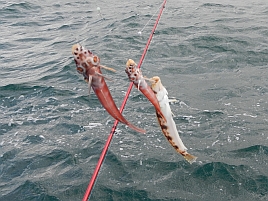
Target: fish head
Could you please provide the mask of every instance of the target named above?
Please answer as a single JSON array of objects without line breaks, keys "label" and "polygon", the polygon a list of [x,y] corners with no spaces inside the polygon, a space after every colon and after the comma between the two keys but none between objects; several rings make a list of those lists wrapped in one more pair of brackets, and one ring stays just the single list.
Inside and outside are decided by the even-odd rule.
[{"label": "fish head", "polygon": [[133,67],[137,65],[134,61],[135,60],[129,59],[126,64],[126,67]]},{"label": "fish head", "polygon": [[126,66],[125,71],[129,77],[133,72],[133,69],[137,67],[136,66],[137,64],[131,59],[130,59],[126,62]]},{"label": "fish head", "polygon": [[148,80],[151,82],[151,87],[154,92],[157,93],[162,89],[162,85],[160,77],[156,76],[153,77]]},{"label": "fish head", "polygon": [[131,59],[129,59],[126,64],[126,67],[125,72],[126,72],[128,76],[130,81],[138,81],[142,76],[142,74],[139,68],[137,68],[137,64]]},{"label": "fish head", "polygon": [[74,59],[76,63],[76,65],[80,66],[86,63],[87,63],[88,58],[93,57],[93,53],[92,52],[81,45],[80,44],[76,44],[72,46],[72,53],[74,57]]},{"label": "fish head", "polygon": [[94,55],[93,54],[92,52],[81,45],[80,44],[76,44],[72,46],[72,54],[73,54],[76,65],[77,71],[78,73],[83,75],[85,80],[87,81],[88,79],[87,70],[94,66],[98,66],[100,62],[100,60],[98,56]]}]

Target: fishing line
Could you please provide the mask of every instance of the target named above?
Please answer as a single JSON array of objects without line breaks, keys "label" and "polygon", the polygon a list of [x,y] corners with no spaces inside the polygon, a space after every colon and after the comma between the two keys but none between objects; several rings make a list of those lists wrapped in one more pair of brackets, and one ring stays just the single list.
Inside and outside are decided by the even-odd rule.
[{"label": "fishing line", "polygon": [[98,11],[101,18],[103,21],[105,19],[102,15],[100,7],[97,7],[97,11]]},{"label": "fishing line", "polygon": [[[97,177],[106,155],[110,144],[114,134],[117,126],[119,122],[116,120],[115,120],[112,128],[109,135],[99,159],[92,176],[85,193],[83,198],[82,201],[87,201],[91,193]],[[155,22],[154,26],[152,30],[149,38],[144,49],[143,53],[141,57],[138,65],[137,68],[140,68],[142,63],[144,59],[152,39],[156,29],[161,16],[165,6],[167,0],[164,0],[162,4],[157,18]],[[122,113],[130,94],[131,90],[133,86],[133,82],[130,82],[129,87],[127,91],[124,99],[120,108],[120,113]]]},{"label": "fishing line", "polygon": [[[72,23],[68,24],[68,26],[70,29],[71,31],[71,35],[73,39],[74,37],[74,42],[80,44],[82,40],[80,39],[79,41],[78,38],[81,38],[79,35],[83,35],[83,33],[82,33],[78,35],[77,34],[77,31],[76,33],[72,27],[71,28],[71,24]],[[101,11],[101,9],[102,8],[98,7],[96,8],[98,12],[100,17],[102,18],[94,22],[95,23],[96,23],[100,21],[105,20],[105,19],[102,14]],[[71,17],[71,18],[74,22],[76,21],[74,17]],[[88,26],[89,22],[88,20],[85,25]],[[75,32],[76,34],[74,34]]]},{"label": "fishing line", "polygon": [[163,6],[161,4],[160,6],[155,12],[152,16],[144,26],[144,27],[137,33],[141,35],[143,30],[144,30],[149,23],[156,14],[158,10],[161,10],[159,9]]}]

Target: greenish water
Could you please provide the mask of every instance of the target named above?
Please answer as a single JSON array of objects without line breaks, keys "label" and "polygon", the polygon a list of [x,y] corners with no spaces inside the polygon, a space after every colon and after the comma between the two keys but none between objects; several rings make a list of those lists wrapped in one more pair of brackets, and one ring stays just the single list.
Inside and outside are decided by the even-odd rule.
[{"label": "greenish water", "polygon": [[[143,135],[129,129],[124,124],[119,124],[89,200],[137,200],[220,201],[231,200],[237,201],[268,200],[268,109],[268,82],[267,78],[268,48],[268,4],[267,0],[247,1],[208,1],[204,0],[190,1],[167,0],[167,4],[142,67],[143,74],[148,77],[158,75],[169,92],[169,96],[178,99],[171,106],[180,135],[189,152],[198,157],[197,163],[190,165],[168,144],[157,123],[153,106],[134,87],[123,114],[133,124],[145,129],[147,133]],[[117,73],[105,71],[106,75],[112,78],[113,82],[106,81],[119,108],[130,83],[124,71],[126,59],[131,58],[138,62],[150,33],[156,17],[147,25],[140,36],[138,33],[161,5],[162,1],[97,1],[93,3],[85,1],[37,1],[31,0],[18,3],[0,0],[1,25],[0,56],[0,201],[66,201],[81,200],[113,124],[113,120],[103,108],[94,94],[88,95],[87,85],[76,71],[75,65],[71,53],[71,46],[75,43],[79,42],[99,56],[102,64],[115,68]],[[101,20],[97,7],[101,7],[101,12],[105,20]]]}]

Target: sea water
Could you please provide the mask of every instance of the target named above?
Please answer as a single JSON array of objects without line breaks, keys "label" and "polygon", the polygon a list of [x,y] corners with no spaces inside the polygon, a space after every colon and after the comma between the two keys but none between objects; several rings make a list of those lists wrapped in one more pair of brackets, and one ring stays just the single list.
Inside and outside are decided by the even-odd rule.
[{"label": "sea water", "polygon": [[[267,70],[268,64],[268,2],[264,0],[249,1],[211,0],[180,1],[176,0],[168,0],[153,39],[141,68],[145,77],[160,76],[163,84],[169,92],[169,97],[177,99],[171,106],[179,133],[189,153],[198,157],[197,162],[191,165],[172,148],[163,135],[157,122],[154,108],[137,89],[133,88],[123,114],[131,123],[147,130],[145,135],[136,132],[122,124],[118,125],[106,157],[89,200],[133,200],[223,201],[227,200],[244,201],[268,200],[268,75]],[[115,102],[119,108],[130,84],[124,71],[126,61],[130,58],[138,63],[153,26],[162,2],[154,0],[122,1],[58,1],[44,0],[10,1],[0,0],[1,21],[0,47],[0,201],[73,201],[82,199],[114,121],[103,108],[92,90],[89,97],[87,84],[77,72],[71,53],[72,44],[79,43],[92,51],[100,57],[102,64],[116,69],[116,73],[103,70],[103,73],[114,81],[106,80]]]}]

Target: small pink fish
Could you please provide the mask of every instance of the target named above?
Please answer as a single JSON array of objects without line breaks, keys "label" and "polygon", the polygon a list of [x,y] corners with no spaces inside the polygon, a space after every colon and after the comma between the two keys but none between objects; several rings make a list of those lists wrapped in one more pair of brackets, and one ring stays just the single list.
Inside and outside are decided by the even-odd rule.
[{"label": "small pink fish", "polygon": [[102,73],[100,69],[101,67],[105,67],[100,65],[100,61],[99,57],[95,55],[90,51],[86,49],[82,46],[78,44],[75,44],[72,48],[72,54],[73,54],[77,69],[77,72],[83,75],[85,80],[88,84],[89,89],[90,91],[91,86],[99,100],[108,113],[114,118],[120,122],[125,124],[134,130],[141,133],[145,133],[146,131],[133,125],[125,119],[119,111],[111,95],[107,85],[104,79],[105,78]]},{"label": "small pink fish", "polygon": [[137,89],[141,91],[153,105],[161,117],[162,115],[163,120],[165,120],[165,116],[163,115],[158,101],[155,94],[151,88],[147,83],[144,78],[140,69],[138,67],[137,69],[137,64],[131,59],[129,59],[126,64],[126,67],[125,72],[126,72],[128,76],[130,81],[132,81],[137,88]]}]

